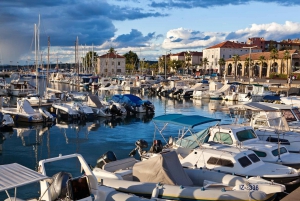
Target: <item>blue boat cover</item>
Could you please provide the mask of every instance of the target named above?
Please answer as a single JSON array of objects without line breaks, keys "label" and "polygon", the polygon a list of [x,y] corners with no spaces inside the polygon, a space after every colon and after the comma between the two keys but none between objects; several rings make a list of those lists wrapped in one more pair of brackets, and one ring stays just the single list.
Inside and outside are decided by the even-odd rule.
[{"label": "blue boat cover", "polygon": [[112,96],[112,100],[118,103],[126,103],[132,106],[136,106],[138,107],[144,104],[144,103],[148,104],[152,104],[149,100],[144,101],[140,98],[137,96],[130,94],[125,94],[123,95],[116,95]]},{"label": "blue boat cover", "polygon": [[270,95],[266,95],[268,96],[264,96],[263,99],[264,100],[269,100],[273,101],[277,100],[280,101],[280,96],[276,96],[272,95],[274,96]]},{"label": "blue boat cover", "polygon": [[184,126],[186,126],[192,128],[198,125],[200,125],[206,123],[217,121],[221,121],[221,119],[218,119],[212,118],[196,115],[191,115],[173,114],[167,114],[169,115],[164,115],[153,118],[154,123],[155,122],[158,122],[169,123]]}]

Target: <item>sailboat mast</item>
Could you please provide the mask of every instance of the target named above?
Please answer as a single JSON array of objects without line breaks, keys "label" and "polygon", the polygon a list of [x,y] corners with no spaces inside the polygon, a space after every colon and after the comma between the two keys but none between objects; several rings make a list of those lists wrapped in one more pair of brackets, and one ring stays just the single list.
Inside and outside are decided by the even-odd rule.
[{"label": "sailboat mast", "polygon": [[91,69],[92,67],[91,72],[93,72],[93,76],[95,74],[94,63],[94,48],[92,43],[92,56]]},{"label": "sailboat mast", "polygon": [[50,45],[50,38],[48,35],[48,53],[47,57],[48,55],[47,62],[47,66],[46,81],[46,85],[48,89],[48,85],[49,79],[48,80],[49,69],[49,59]]},{"label": "sailboat mast", "polygon": [[36,76],[36,92],[38,95],[38,87],[37,76],[38,62],[38,57],[37,48],[38,50],[37,45],[37,34],[38,36],[37,31],[38,33],[36,23],[34,27],[35,31],[35,62],[36,72],[35,70]]}]

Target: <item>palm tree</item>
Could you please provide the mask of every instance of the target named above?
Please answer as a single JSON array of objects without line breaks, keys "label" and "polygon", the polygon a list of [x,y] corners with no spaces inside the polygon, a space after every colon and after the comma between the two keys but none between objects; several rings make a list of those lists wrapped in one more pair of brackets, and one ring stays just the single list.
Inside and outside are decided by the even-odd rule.
[{"label": "palm tree", "polygon": [[202,62],[204,66],[204,67],[206,73],[206,67],[209,63],[208,59],[206,58],[208,57],[205,57]]},{"label": "palm tree", "polygon": [[259,58],[260,66],[261,64],[259,75],[260,78],[262,78],[262,70],[265,60],[265,56],[260,56]]},{"label": "palm tree", "polygon": [[245,61],[245,66],[248,66],[248,70],[247,72],[249,79],[250,77],[250,72],[251,60],[252,62],[251,58],[247,57]]},{"label": "palm tree", "polygon": [[186,63],[188,70],[188,75],[189,73],[189,68],[191,59],[192,61],[191,55],[189,51],[188,51],[184,54]]},{"label": "palm tree", "polygon": [[270,52],[270,59],[274,60],[273,61],[272,65],[271,65],[273,68],[274,69],[276,64],[275,60],[279,59],[278,58],[278,50],[275,48],[273,48]]},{"label": "palm tree", "polygon": [[235,71],[235,75],[234,76],[236,81],[237,71],[237,65],[239,60],[240,62],[240,56],[236,54],[232,56],[232,57],[234,61],[235,67],[234,66]]},{"label": "palm tree", "polygon": [[284,53],[284,59],[285,59],[287,63],[286,64],[287,69],[286,73],[287,71],[287,77],[289,74],[289,67],[288,62],[289,64],[288,60],[290,59],[290,52],[287,50],[285,50]]},{"label": "palm tree", "polygon": [[115,51],[116,50],[112,47],[111,47],[108,52],[109,53],[114,53]]},{"label": "palm tree", "polygon": [[223,67],[225,66],[225,62],[226,63],[224,58],[220,58],[218,62],[219,66],[220,64],[221,76],[223,75]]}]

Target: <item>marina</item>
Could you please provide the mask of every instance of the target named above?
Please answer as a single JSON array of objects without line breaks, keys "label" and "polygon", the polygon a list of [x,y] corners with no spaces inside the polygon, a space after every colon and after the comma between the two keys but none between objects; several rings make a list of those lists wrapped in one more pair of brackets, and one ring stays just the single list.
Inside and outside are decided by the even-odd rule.
[{"label": "marina", "polygon": [[[15,121],[12,131],[0,133],[1,146],[0,165],[17,163],[35,171],[39,170],[39,162],[45,159],[54,158],[60,155],[80,154],[92,167],[100,156],[109,151],[113,151],[119,161],[128,158],[134,146],[134,142],[143,140],[149,144],[148,150],[153,140],[166,141],[165,137],[159,136],[152,120],[162,115],[176,114],[197,116],[198,115],[218,120],[220,124],[231,124],[236,120],[229,110],[232,105],[237,105],[235,101],[218,100],[206,98],[196,99],[190,98],[192,93],[186,98],[180,95],[188,90],[181,88],[180,92],[174,93],[167,91],[162,94],[155,92],[159,87],[154,89],[140,90],[136,93],[119,90],[116,85],[108,91],[96,90],[88,90],[64,83],[45,83],[46,79],[38,79],[39,88],[37,92],[41,95],[31,104],[29,99],[36,96],[17,97],[13,96],[9,99],[4,99],[2,113],[9,115],[7,107],[17,105],[16,110],[21,111],[27,111],[26,116],[38,112],[42,120],[36,120],[25,116],[21,118],[16,118],[16,114],[10,113]],[[298,177],[295,169],[289,168],[285,170],[278,165],[267,165],[271,168],[263,168],[263,161],[253,165],[258,169],[278,168],[283,170],[277,172],[279,176],[269,175],[268,171],[261,176],[267,186],[269,182],[283,183],[273,187],[275,192],[271,191],[265,197],[256,190],[253,199],[264,200],[276,198],[276,192],[291,191],[296,185],[285,187],[281,184],[292,183],[298,185]],[[38,192],[41,187],[38,183],[29,184],[30,188],[18,188],[19,194],[28,199]],[[176,138],[181,126],[169,124],[164,130],[165,136]],[[128,183],[116,183],[108,181],[113,189],[124,188],[120,185],[132,185]],[[247,195],[243,195],[243,192],[232,192],[232,200],[237,194],[240,200],[246,200]],[[193,199],[209,199],[209,190],[205,196],[201,191]],[[226,150],[235,154],[239,157],[244,154],[232,148],[226,148]],[[206,129],[209,125],[197,124],[195,132]],[[181,161],[186,164],[191,164],[194,156],[190,156]],[[197,83],[200,87],[191,88],[202,90],[202,83],[205,88],[209,82]],[[6,194],[3,190],[0,194],[0,200],[7,198]],[[248,179],[248,174],[236,171],[235,172],[239,176],[243,175]],[[113,113],[112,105],[117,108],[127,106]],[[187,172],[195,184],[193,177],[194,173]],[[129,160],[139,160],[139,156],[137,155]],[[246,155],[254,155],[252,151],[248,151]],[[158,194],[160,198],[165,198],[165,194]],[[260,189],[271,189],[261,185]],[[50,97],[46,102],[42,97]],[[222,193],[213,195],[222,197]],[[93,108],[86,108],[89,103]],[[48,92],[47,96],[43,96],[44,92]],[[210,137],[212,141],[216,141],[214,137]],[[253,179],[251,183],[260,181]],[[283,172],[289,172],[285,177]],[[192,167],[186,165],[184,169]],[[71,168],[66,170],[72,173]],[[245,185],[239,182],[238,186]],[[64,168],[67,164],[62,162]],[[229,188],[236,189],[234,185]],[[67,113],[67,118],[62,117]],[[153,193],[151,188],[148,193]],[[218,154],[206,152],[206,154]],[[196,166],[202,166],[200,162]],[[129,190],[122,193],[130,193]],[[178,196],[175,192],[172,196]],[[98,113],[101,108],[102,114]],[[256,169],[251,170],[254,174]],[[253,178],[258,175],[252,174]],[[12,189],[7,192],[13,193]],[[283,192],[279,197],[285,195]],[[203,185],[198,182],[198,186]],[[155,86],[154,82],[151,86]]]}]

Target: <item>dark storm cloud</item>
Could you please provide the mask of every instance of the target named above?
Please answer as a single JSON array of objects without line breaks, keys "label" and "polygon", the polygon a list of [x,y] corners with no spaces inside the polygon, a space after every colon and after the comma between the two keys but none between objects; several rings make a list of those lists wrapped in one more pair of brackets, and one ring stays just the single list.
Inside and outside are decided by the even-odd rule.
[{"label": "dark storm cloud", "polygon": [[114,41],[114,42],[119,44],[117,45],[120,47],[131,47],[129,46],[138,47],[146,47],[147,45],[151,40],[156,38],[155,33],[150,33],[145,36],[139,31],[133,28],[129,34],[124,34],[117,37]]},{"label": "dark storm cloud", "polygon": [[[41,14],[40,43],[41,48],[47,46],[48,35],[50,36],[51,46],[73,46],[78,35],[80,44],[95,45],[101,45],[115,36],[116,29],[112,21],[115,20],[119,21],[139,19],[143,18],[165,16],[156,11],[152,12],[146,11],[140,8],[129,7],[124,7],[109,4],[107,0],[91,0],[87,1],[73,0],[13,0],[2,0],[0,3],[0,11],[1,15],[0,20],[0,48],[5,48],[6,50],[1,49],[0,53],[3,57],[11,57],[4,54],[9,51],[14,51],[14,58],[18,57],[25,53],[33,50],[33,41],[34,23],[38,24],[38,15]],[[151,34],[144,37],[137,36],[137,44],[145,44],[151,36]]]},{"label": "dark storm cloud", "polygon": [[186,8],[186,9],[199,7],[204,8],[219,6],[232,5],[240,5],[247,4],[251,2],[273,3],[276,3],[280,5],[287,6],[300,5],[300,1],[298,0],[171,0],[167,1],[162,1],[164,2],[158,1],[154,1],[148,5],[155,8],[166,8],[164,9],[171,8]]}]

